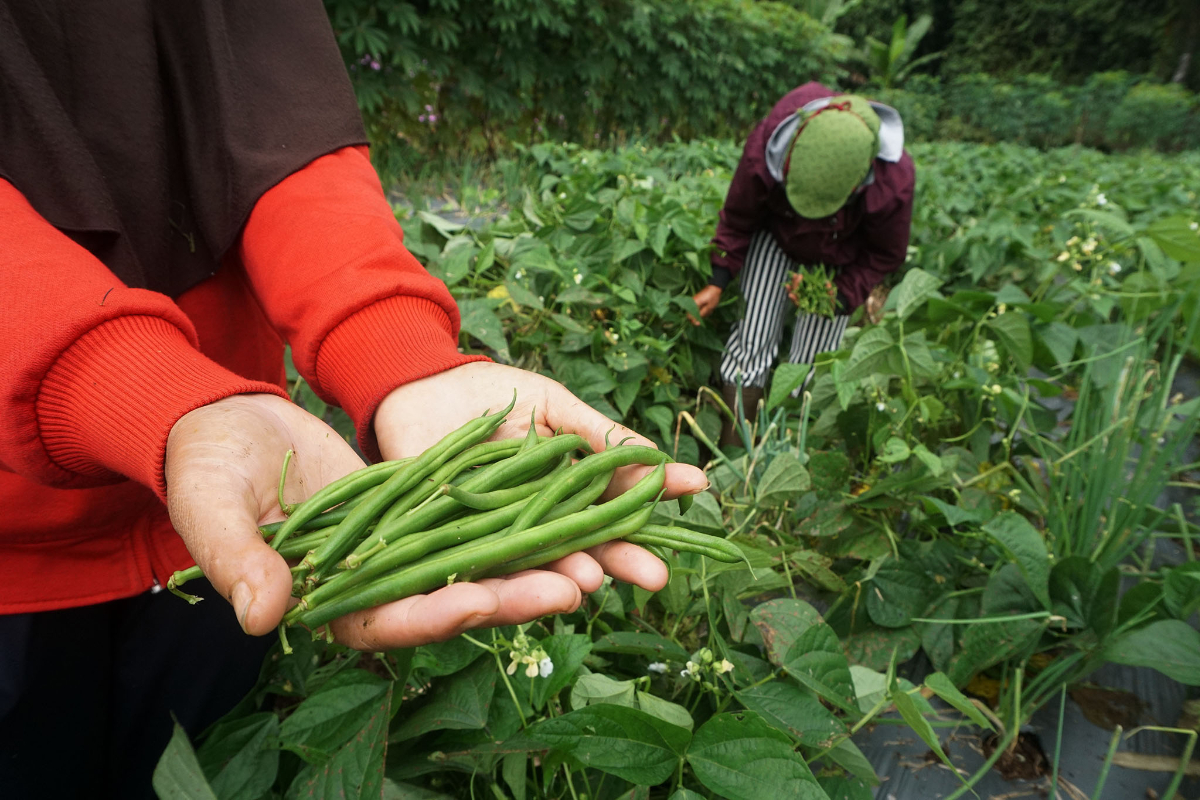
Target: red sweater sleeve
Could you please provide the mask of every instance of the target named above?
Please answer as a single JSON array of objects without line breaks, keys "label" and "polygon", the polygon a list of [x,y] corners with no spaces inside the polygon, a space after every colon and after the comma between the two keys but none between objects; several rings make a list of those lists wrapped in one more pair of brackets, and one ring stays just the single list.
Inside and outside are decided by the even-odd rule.
[{"label": "red sweater sleeve", "polygon": [[65,488],[92,486],[132,478],[166,496],[162,474],[166,440],[173,424],[186,412],[223,397],[245,392],[282,392],[275,386],[239,378],[197,352],[196,335],[186,315],[163,294],[124,287],[100,261],[44,220],[15,187],[0,178],[0,296],[5,298],[0,318],[0,467],[45,484]]},{"label": "red sweater sleeve", "polygon": [[345,148],[315,160],[268,191],[258,201],[243,230],[238,251],[255,292],[271,322],[291,346],[295,366],[320,396],[343,407],[355,422],[363,451],[374,460],[380,456],[370,427],[377,404],[395,387],[483,357],[458,353],[459,310],[444,283],[432,277],[404,247],[402,233],[364,148]]}]

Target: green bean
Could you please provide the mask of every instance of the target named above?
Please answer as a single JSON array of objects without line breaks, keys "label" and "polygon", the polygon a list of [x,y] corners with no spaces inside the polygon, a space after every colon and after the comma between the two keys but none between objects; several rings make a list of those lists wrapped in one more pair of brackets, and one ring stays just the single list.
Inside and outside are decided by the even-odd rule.
[{"label": "green bean", "polygon": [[473,467],[491,463],[511,456],[523,446],[522,441],[508,440],[483,442],[468,449],[442,466],[395,501],[380,518],[378,526],[385,526],[407,513],[438,492],[443,485],[461,473]]},{"label": "green bean", "polygon": [[[392,543],[356,569],[339,572],[307,594],[304,603],[316,604],[353,586],[361,585],[374,578],[411,563],[430,553],[479,539],[499,531],[512,522],[529,499],[527,498],[503,508],[469,517],[441,527],[402,538]],[[585,489],[561,503],[547,517],[547,521],[580,511],[586,508],[602,494],[611,476],[601,474]]]},{"label": "green bean", "polygon": [[504,507],[535,494],[545,488],[553,481],[559,479],[560,473],[570,465],[570,457],[568,453],[548,474],[536,480],[513,487],[484,493],[472,492],[450,484],[443,484],[441,491],[464,506],[476,510],[492,510]]},{"label": "green bean", "polygon": [[696,495],[688,494],[686,495],[682,495],[677,498],[680,516],[686,514],[693,504],[695,496]]},{"label": "green bean", "polygon": [[608,502],[507,536],[501,545],[485,539],[428,556],[378,580],[342,593],[322,604],[306,610],[304,600],[284,617],[291,624],[302,624],[313,628],[349,613],[369,608],[439,587],[458,575],[476,574],[512,559],[518,554],[553,546],[582,532],[598,528],[627,517],[660,494],[665,476],[665,467],[661,464],[626,493]]},{"label": "green bean", "polygon": [[496,566],[491,567],[474,577],[495,577],[535,568],[587,549],[618,539],[625,538],[643,526],[650,518],[654,509],[653,503],[623,519],[598,529],[581,534],[551,547],[536,551]]},{"label": "green bean", "polygon": [[463,450],[491,436],[514,406],[516,398],[515,392],[513,400],[499,412],[472,420],[446,436],[405,468],[394,473],[365,501],[354,508],[334,533],[317,549],[304,558],[304,564],[316,572],[326,564],[333,564],[358,544],[368,527],[398,498],[446,462],[460,454]]},{"label": "green bean", "polygon": [[416,459],[403,459],[383,462],[358,470],[330,483],[296,506],[292,514],[280,526],[275,532],[271,545],[277,551],[291,535],[302,526],[323,512],[371,489],[386,481],[396,472],[412,463]]},{"label": "green bean", "polygon": [[670,459],[666,454],[656,448],[635,445],[623,446],[619,445],[600,452],[581,460],[568,469],[559,481],[539,493],[512,525],[510,533],[515,534],[536,524],[556,504],[564,497],[577,491],[599,473],[634,464],[661,465]]},{"label": "green bean", "polygon": [[[486,468],[460,486],[464,491],[485,492],[508,484],[515,478],[528,474],[529,470],[543,468],[545,464],[586,445],[586,441],[578,435],[568,434],[553,437],[504,461]],[[388,544],[404,535],[427,529],[446,519],[448,515],[462,509],[463,505],[449,497],[441,497],[419,511],[405,516],[394,524],[377,526],[373,535],[359,544],[346,559],[345,568],[354,569],[361,565],[363,561],[381,550]]]},{"label": "green bean", "polygon": [[687,537],[681,537],[677,535],[662,536],[646,533],[644,528],[623,538],[627,541],[634,544],[665,547],[676,551],[693,552],[723,563],[735,563],[745,560],[744,554],[735,546],[723,539],[702,534],[693,534],[699,537],[705,537],[707,541],[701,541]]},{"label": "green bean", "polygon": [[301,558],[328,538],[336,528],[336,523],[326,527],[306,532],[291,539],[278,551],[281,556],[286,559]]},{"label": "green bean", "polygon": [[[342,521],[349,512],[369,495],[370,489],[361,493],[301,524],[297,531],[310,531],[332,526],[335,526]],[[259,530],[265,537],[275,535],[287,520],[259,526]]]}]

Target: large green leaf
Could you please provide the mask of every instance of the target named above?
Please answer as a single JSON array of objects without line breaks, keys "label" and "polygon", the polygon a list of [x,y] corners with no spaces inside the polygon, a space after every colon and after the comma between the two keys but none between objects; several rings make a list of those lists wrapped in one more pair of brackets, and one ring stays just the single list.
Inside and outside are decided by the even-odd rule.
[{"label": "large green leaf", "polygon": [[926,679],[925,685],[941,699],[968,717],[973,722],[983,728],[994,730],[992,723],[966,696],[959,691],[945,674],[940,672],[931,673]]},{"label": "large green leaf", "polygon": [[1032,361],[1033,355],[1032,337],[1028,319],[1024,314],[1015,311],[997,315],[989,320],[985,325],[995,334],[997,339],[1016,363],[1020,370],[1027,370]]},{"label": "large green leaf", "polygon": [[152,785],[159,798],[163,800],[217,800],[217,796],[207,782],[186,733],[179,724],[175,723],[172,737],[157,764],[152,779]]},{"label": "large green leaf", "polygon": [[1078,628],[1089,627],[1103,638],[1110,631],[1115,621],[1118,601],[1120,580],[1118,571],[1115,567],[1105,573],[1085,556],[1071,556],[1056,563],[1051,571],[1049,589],[1053,612],[1066,620],[1068,624]]},{"label": "large green leaf", "polygon": [[655,785],[669,778],[675,771],[691,737],[690,732],[637,709],[607,704],[597,704],[544,720],[528,730],[527,735],[551,747],[569,754],[582,765],[600,770],[637,784]]},{"label": "large green leaf", "polygon": [[1050,559],[1043,536],[1025,518],[1015,512],[1005,512],[987,523],[982,529],[994,538],[1019,568],[1029,588],[1047,610],[1051,606],[1048,585],[1050,570],[1049,563]]},{"label": "large green leaf", "polygon": [[535,710],[542,708],[548,700],[569,684],[591,651],[591,638],[584,634],[558,634],[546,638],[539,642],[553,663],[553,670],[549,676],[536,678],[533,686],[532,699]]},{"label": "large green leaf", "polygon": [[433,730],[467,730],[483,728],[487,724],[489,707],[493,698],[498,677],[496,663],[491,659],[480,659],[467,669],[438,683],[429,702],[404,716],[391,735],[391,741],[403,741]]},{"label": "large green leaf", "polygon": [[802,757],[795,751],[790,736],[771,727],[765,720],[750,712],[742,714],[720,714],[713,717],[697,731],[687,754],[687,759],[699,781],[720,797],[730,800],[762,800],[766,798],[788,798],[792,800],[828,800]]},{"label": "large green leaf", "polygon": [[339,672],[324,683],[319,690],[305,699],[281,725],[279,733],[283,746],[296,752],[309,761],[318,761],[326,758],[362,729],[369,718],[373,716],[380,699],[390,691],[391,682],[364,670],[356,669]]},{"label": "large green leaf", "polygon": [[790,734],[803,744],[813,747],[826,747],[833,737],[846,731],[845,724],[828,710],[814,694],[785,681],[772,681],[762,685],[739,690],[737,696],[744,706],[760,715],[773,726]]},{"label": "large green leaf", "polygon": [[901,320],[906,319],[930,298],[938,294],[938,289],[943,284],[941,280],[917,267],[913,267],[908,270],[900,284],[893,290],[897,313]]},{"label": "large green leaf", "polygon": [[771,461],[757,487],[757,503],[763,507],[771,507],[798,500],[801,494],[809,489],[811,484],[810,476],[797,457],[788,450],[775,456]]},{"label": "large green leaf", "polygon": [[873,326],[862,333],[856,342],[841,377],[843,381],[853,381],[868,377],[875,373],[878,367],[886,362],[889,354],[896,344],[886,329],[880,326]]},{"label": "large green leaf", "polygon": [[872,620],[878,625],[889,628],[900,628],[909,625],[913,617],[920,616],[929,604],[930,579],[918,568],[907,563],[890,560],[878,570],[867,586],[867,610]]},{"label": "large green leaf", "polygon": [[1170,257],[1183,262],[1200,262],[1200,227],[1195,220],[1181,215],[1177,215],[1154,222],[1145,230],[1163,250]]},{"label": "large green leaf", "polygon": [[1200,686],[1200,633],[1184,621],[1177,620],[1159,620],[1121,636],[1103,652],[1109,662],[1133,666],[1150,667],[1181,683],[1192,686]]},{"label": "large green leaf", "polygon": [[799,600],[785,598],[768,601],[757,606],[751,611],[750,618],[761,634],[767,649],[767,654],[770,661],[777,666],[783,665],[786,657],[794,644],[805,631],[821,621],[819,613],[809,604]]},{"label": "large green leaf", "polygon": [[387,690],[374,706],[371,714],[354,736],[339,749],[331,759],[305,767],[294,779],[288,790],[288,800],[307,798],[322,800],[326,798],[355,798],[380,797],[383,791],[384,769],[388,738],[387,731],[392,701],[391,683],[387,683]]},{"label": "large green leaf", "polygon": [[789,397],[793,391],[799,388],[811,371],[811,366],[807,364],[782,363],[775,370],[772,376],[769,394],[765,406],[765,411],[770,412]]},{"label": "large green leaf", "polygon": [[784,667],[789,675],[824,699],[845,710],[853,713],[855,709],[855,693],[848,661],[836,634],[830,626],[822,622],[812,625],[797,638],[785,657]]},{"label": "large green leaf", "polygon": [[256,800],[269,790],[274,783],[277,772],[280,752],[276,743],[280,728],[278,716],[271,712],[261,712],[237,719],[217,723],[206,737],[205,742],[198,750],[197,757],[206,775],[210,776],[214,792],[223,800]]},{"label": "large green leaf", "polygon": [[485,346],[494,350],[502,361],[511,363],[512,359],[507,339],[500,320],[492,309],[492,303],[485,299],[458,299],[461,321],[461,332],[480,340]]}]

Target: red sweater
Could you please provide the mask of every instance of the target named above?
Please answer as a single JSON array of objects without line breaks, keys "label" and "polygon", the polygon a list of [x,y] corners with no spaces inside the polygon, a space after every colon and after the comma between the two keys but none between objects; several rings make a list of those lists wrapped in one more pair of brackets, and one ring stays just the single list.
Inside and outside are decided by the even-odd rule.
[{"label": "red sweater", "polygon": [[0,579],[0,614],[38,611],[89,604],[138,594],[193,563],[169,522],[164,503],[163,463],[168,432],[183,413],[223,397],[252,391],[284,395],[283,348],[289,342],[297,368],[320,396],[343,407],[355,421],[365,454],[378,458],[370,426],[376,405],[396,386],[476,359],[457,352],[458,310],[445,285],[430,276],[403,246],[403,236],[363,148],[345,148],[318,159],[263,194],[216,275],[173,301],[165,295],[123,286],[103,264],[44,220],[9,182],[0,183],[0,344]]},{"label": "red sweater", "polygon": [[785,95],[749,136],[722,209],[714,238],[711,262],[715,271],[711,282],[722,287],[741,270],[753,235],[761,230],[769,230],[785,253],[802,265],[823,264],[836,269],[835,283],[851,309],[862,304],[875,286],[905,262],[909,239],[915,181],[914,164],[906,151],[896,163],[878,159],[874,162],[874,182],[856,199],[830,217],[822,219],[806,219],[796,214],[787,198],[785,187],[774,179],[767,165],[766,148],[772,133],[786,119],[813,100],[842,94],[811,81]]}]

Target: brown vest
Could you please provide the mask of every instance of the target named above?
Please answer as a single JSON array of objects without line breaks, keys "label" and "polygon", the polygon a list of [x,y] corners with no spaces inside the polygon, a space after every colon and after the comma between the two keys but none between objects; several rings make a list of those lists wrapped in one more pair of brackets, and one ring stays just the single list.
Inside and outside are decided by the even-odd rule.
[{"label": "brown vest", "polygon": [[351,86],[321,0],[0,0],[0,176],[14,184],[45,219],[97,256],[126,284],[175,296],[212,275],[262,193],[315,158],[339,148],[367,141]]}]

